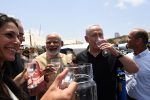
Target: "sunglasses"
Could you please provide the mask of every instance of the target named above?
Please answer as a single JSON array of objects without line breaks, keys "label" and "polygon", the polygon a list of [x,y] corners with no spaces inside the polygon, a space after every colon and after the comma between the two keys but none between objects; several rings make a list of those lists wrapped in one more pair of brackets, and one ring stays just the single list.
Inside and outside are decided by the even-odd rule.
[{"label": "sunglasses", "polygon": [[0,27],[8,18],[8,16],[4,14],[0,13]]}]

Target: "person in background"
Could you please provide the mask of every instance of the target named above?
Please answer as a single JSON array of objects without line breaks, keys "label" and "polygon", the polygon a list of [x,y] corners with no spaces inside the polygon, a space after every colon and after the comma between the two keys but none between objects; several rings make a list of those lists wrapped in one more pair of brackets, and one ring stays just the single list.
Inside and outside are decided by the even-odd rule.
[{"label": "person in background", "polygon": [[150,98],[150,76],[150,52],[147,47],[148,39],[148,32],[146,30],[139,28],[135,28],[131,30],[128,35],[127,47],[133,50],[133,53],[130,53],[126,55],[130,57],[136,62],[137,66],[138,64],[139,70],[137,73],[133,74],[126,74],[127,78],[127,83],[126,87],[128,95],[128,100],[149,100]]},{"label": "person in background", "polygon": [[60,52],[66,54],[67,55],[67,59],[71,60],[67,62],[74,63],[75,65],[76,61],[76,55],[73,49],[69,48],[63,48],[65,49],[61,49]]},{"label": "person in background", "polygon": [[29,50],[29,59],[33,59],[38,56],[37,48],[33,47],[30,47]]},{"label": "person in background", "polygon": [[[94,81],[96,82],[97,86],[98,100],[117,100],[117,80],[116,73],[117,67],[123,68],[130,73],[136,73],[138,70],[138,68],[134,61],[128,57],[122,54],[117,50],[114,47],[113,49],[113,45],[104,40],[104,34],[102,28],[98,25],[92,25],[88,27],[87,26],[86,32],[85,39],[88,44],[89,42],[89,45],[87,49],[77,54],[76,61],[78,63],[91,63],[93,67],[93,71]],[[109,52],[109,55],[105,56],[102,55],[102,53],[105,49],[106,50]],[[103,39],[102,43],[97,45],[96,41],[97,43],[98,38]]]},{"label": "person in background", "polygon": [[148,49],[150,50],[150,39],[147,44]]},{"label": "person in background", "polygon": [[[36,95],[38,100],[43,94],[44,94],[47,89],[53,82],[58,74],[59,73],[61,72],[64,66],[67,66],[68,62],[67,56],[65,54],[61,53],[60,54],[60,49],[63,44],[61,37],[57,34],[56,33],[52,33],[52,34],[47,35],[46,40],[46,52],[45,52],[38,56],[34,59],[36,63],[38,71],[40,78],[41,79],[39,79],[41,83],[39,84],[38,85],[37,89],[30,91],[32,92],[31,95]],[[61,68],[56,68],[58,67],[55,65],[57,65]],[[36,75],[35,78],[37,77]],[[34,79],[34,76],[33,77]],[[36,92],[33,92],[34,91]],[[35,94],[32,94],[33,93]]]},{"label": "person in background", "polygon": [[[6,67],[4,63],[8,63],[5,61],[14,61],[15,59],[15,55],[17,51],[21,44],[18,38],[19,35],[18,24],[17,24],[15,19],[11,17],[9,17],[5,14],[0,13],[0,50],[1,54],[0,52],[0,99],[3,100],[28,100],[28,99],[25,94],[14,82],[7,73],[4,73]],[[71,100],[77,87],[77,83],[73,81],[68,87],[64,89],[60,89],[60,83],[67,73],[68,71],[66,68],[62,73],[58,75],[51,87],[50,86],[48,90],[41,99],[42,100]],[[13,67],[15,66],[11,66],[9,67]]]},{"label": "person in background", "polygon": [[22,55],[29,59],[29,56],[30,52],[28,47],[27,47],[22,51]]}]

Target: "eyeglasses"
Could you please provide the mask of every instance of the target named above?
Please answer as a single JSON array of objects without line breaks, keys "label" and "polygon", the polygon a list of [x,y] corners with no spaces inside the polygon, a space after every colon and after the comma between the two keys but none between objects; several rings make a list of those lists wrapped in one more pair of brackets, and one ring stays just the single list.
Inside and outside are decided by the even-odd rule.
[{"label": "eyeglasses", "polygon": [[0,13],[0,27],[8,18],[8,16],[4,14]]}]

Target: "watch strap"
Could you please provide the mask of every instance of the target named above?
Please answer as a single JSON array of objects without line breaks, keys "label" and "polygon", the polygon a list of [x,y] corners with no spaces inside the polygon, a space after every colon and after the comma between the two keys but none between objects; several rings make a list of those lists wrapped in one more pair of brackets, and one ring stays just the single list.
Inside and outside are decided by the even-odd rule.
[{"label": "watch strap", "polygon": [[117,55],[116,58],[118,59],[124,56],[122,53],[119,53],[118,57]]}]

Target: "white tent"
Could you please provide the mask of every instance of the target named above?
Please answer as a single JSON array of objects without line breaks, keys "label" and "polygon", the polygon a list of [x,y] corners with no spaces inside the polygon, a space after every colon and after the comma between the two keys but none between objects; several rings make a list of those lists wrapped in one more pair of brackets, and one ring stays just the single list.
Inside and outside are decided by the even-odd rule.
[{"label": "white tent", "polygon": [[45,38],[44,38],[41,36],[35,35],[37,34],[32,34],[31,39],[31,41],[30,40],[30,35],[26,34],[28,35],[25,34],[25,41],[21,44],[28,47],[30,47],[31,46],[31,42],[32,42],[32,46],[34,47],[40,46],[44,46],[45,44]]}]

